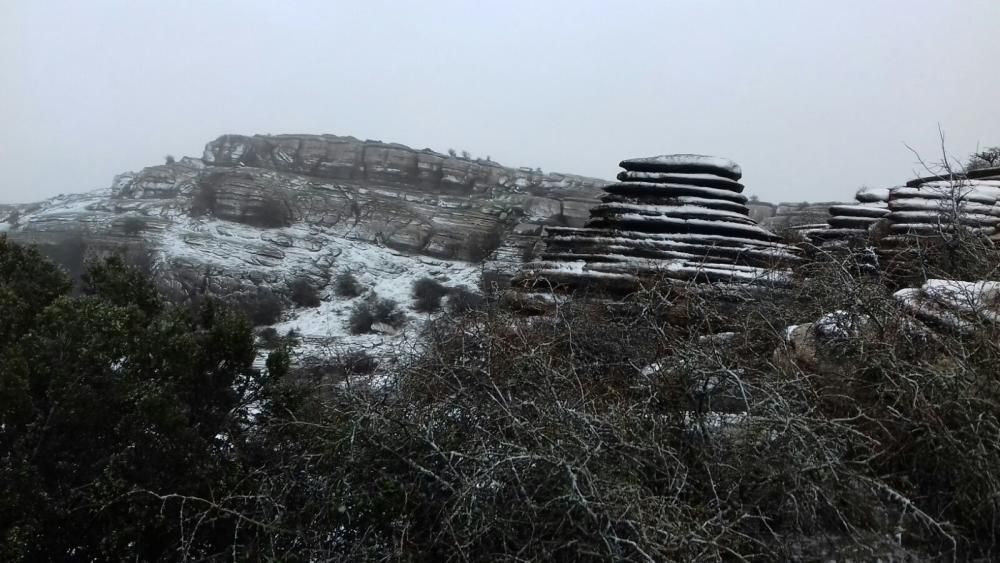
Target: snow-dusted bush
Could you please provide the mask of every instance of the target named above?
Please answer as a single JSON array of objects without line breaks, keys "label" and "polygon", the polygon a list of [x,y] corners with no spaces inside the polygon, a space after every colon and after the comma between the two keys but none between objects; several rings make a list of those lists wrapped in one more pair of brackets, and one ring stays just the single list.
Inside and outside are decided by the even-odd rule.
[{"label": "snow-dusted bush", "polygon": [[315,286],[312,281],[305,277],[301,277],[294,280],[289,284],[290,296],[293,303],[299,307],[316,307],[320,305],[321,301],[319,291]]},{"label": "snow-dusted bush", "polygon": [[334,280],[334,291],[338,296],[350,298],[358,296],[362,293],[364,289],[353,274],[349,271],[343,271],[336,276]]},{"label": "snow-dusted bush", "polygon": [[465,243],[461,248],[460,257],[465,260],[471,262],[481,262],[490,256],[493,252],[499,248],[503,241],[504,232],[502,228],[498,225],[486,233],[474,232],[470,234]]},{"label": "snow-dusted bush", "polygon": [[486,301],[484,297],[480,294],[461,286],[450,289],[447,301],[447,306],[449,311],[454,314],[460,314],[478,310],[485,306]]},{"label": "snow-dusted bush", "polygon": [[348,320],[348,328],[352,334],[361,334],[372,332],[376,324],[381,324],[396,329],[400,328],[405,322],[405,316],[394,300],[374,296],[373,298],[357,303],[352,310]]},{"label": "snow-dusted bush", "polygon": [[122,222],[122,229],[123,233],[129,236],[135,236],[144,231],[147,227],[147,223],[144,218],[136,216],[128,216]]},{"label": "snow-dusted bush", "polygon": [[258,332],[257,335],[262,347],[268,349],[275,349],[280,343],[280,336],[277,330],[272,327],[266,327]]},{"label": "snow-dusted bush", "polygon": [[440,309],[442,298],[448,294],[449,289],[439,282],[429,277],[425,277],[414,281],[412,288],[412,296],[414,300],[414,310],[421,312],[433,312]]},{"label": "snow-dusted bush", "polygon": [[227,301],[241,311],[255,326],[270,325],[278,322],[284,309],[284,304],[281,298],[268,288],[258,287],[255,292],[227,299]]},{"label": "snow-dusted bush", "polygon": [[971,154],[966,165],[966,170],[971,171],[990,168],[1000,167],[1000,147],[989,147]]}]

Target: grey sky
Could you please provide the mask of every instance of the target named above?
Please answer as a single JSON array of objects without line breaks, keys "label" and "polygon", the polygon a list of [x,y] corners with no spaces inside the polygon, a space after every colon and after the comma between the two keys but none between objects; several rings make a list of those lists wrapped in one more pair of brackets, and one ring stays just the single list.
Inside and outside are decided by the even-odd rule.
[{"label": "grey sky", "polygon": [[164,154],[200,156],[204,143],[223,133],[334,133],[445,150],[451,147],[506,164],[613,178],[621,158],[676,152],[697,152],[728,157],[742,163],[748,191],[770,201],[849,199],[859,185],[888,186],[906,181],[917,164],[903,142],[936,159],[940,122],[951,153],[963,157],[981,144],[1000,145],[1000,34],[1000,0],[901,0],[481,1],[193,1],[189,2],[0,0],[0,202],[25,201],[108,186],[115,174],[161,162]]}]

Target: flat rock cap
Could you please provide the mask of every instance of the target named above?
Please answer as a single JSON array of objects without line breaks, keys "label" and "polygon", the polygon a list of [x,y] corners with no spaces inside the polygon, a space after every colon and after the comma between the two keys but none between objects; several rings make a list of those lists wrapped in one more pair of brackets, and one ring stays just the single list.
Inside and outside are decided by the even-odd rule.
[{"label": "flat rock cap", "polygon": [[629,171],[654,172],[703,173],[716,174],[720,176],[734,180],[739,180],[742,176],[742,171],[739,165],[728,159],[703,155],[689,154],[675,154],[622,160],[619,166]]}]

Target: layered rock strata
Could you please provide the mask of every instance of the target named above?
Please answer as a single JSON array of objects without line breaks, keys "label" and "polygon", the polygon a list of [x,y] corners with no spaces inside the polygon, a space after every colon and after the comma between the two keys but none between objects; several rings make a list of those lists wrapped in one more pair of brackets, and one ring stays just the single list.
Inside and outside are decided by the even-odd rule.
[{"label": "layered rock strata", "polygon": [[682,282],[733,283],[771,286],[787,284],[786,266],[795,259],[794,249],[781,243],[776,235],[759,227],[749,216],[740,167],[732,161],[699,155],[667,155],[622,161],[619,182],[605,187],[601,202],[590,211],[590,219],[583,228],[548,226],[540,259],[527,265],[514,281],[519,287],[539,289],[552,286],[570,290],[587,287],[626,292],[636,289],[645,276],[658,276]]},{"label": "layered rock strata", "polygon": [[855,194],[855,204],[837,204],[829,207],[829,217],[827,221],[828,228],[811,233],[811,239],[822,241],[858,239],[867,236],[869,229],[889,214],[888,202],[890,193],[888,189],[862,188]]},{"label": "layered rock strata", "polygon": [[956,179],[921,183],[913,187],[908,186],[891,189],[889,198],[887,219],[891,233],[897,235],[932,235],[964,228],[987,235],[995,235],[1000,224],[1000,209],[996,205],[1000,197],[1000,180],[982,180]]}]

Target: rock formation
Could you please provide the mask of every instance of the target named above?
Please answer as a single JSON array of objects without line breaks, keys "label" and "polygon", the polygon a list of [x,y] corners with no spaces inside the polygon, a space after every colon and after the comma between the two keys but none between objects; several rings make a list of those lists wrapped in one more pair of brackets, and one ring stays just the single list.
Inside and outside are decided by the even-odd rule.
[{"label": "rock formation", "polygon": [[620,182],[605,187],[601,202],[591,210],[590,219],[583,228],[547,226],[540,260],[527,264],[514,281],[518,287],[540,289],[552,285],[568,289],[594,287],[617,292],[634,291],[644,276],[657,275],[680,281],[784,285],[787,276],[784,268],[795,259],[793,249],[781,243],[776,235],[759,227],[748,215],[739,166],[728,160],[698,155],[667,155],[621,161]]},{"label": "rock formation", "polygon": [[201,158],[185,158],[117,176],[109,188],[86,193],[60,196],[33,205],[0,206],[0,229],[16,240],[40,244],[45,249],[73,255],[75,272],[82,268],[84,249],[89,256],[121,251],[150,254],[159,280],[171,290],[245,297],[264,291],[287,297],[291,282],[306,278],[325,298],[321,307],[308,312],[296,311],[292,324],[312,315],[304,325],[290,324],[285,328],[299,327],[306,341],[313,337],[341,337],[342,316],[350,314],[351,302],[334,298],[328,286],[333,276],[349,270],[374,292],[397,300],[404,309],[410,298],[410,282],[426,275],[449,285],[476,286],[482,267],[475,263],[501,244],[494,267],[518,267],[523,252],[518,245],[533,244],[545,222],[581,226],[606,181],[565,174],[545,174],[538,170],[505,167],[491,161],[454,157],[394,144],[328,135],[225,136],[208,143]]},{"label": "rock formation", "polygon": [[[967,282],[952,280],[932,279],[920,286],[897,291],[893,296],[900,317],[894,321],[908,337],[917,341],[930,338],[939,333],[947,333],[961,337],[968,336],[983,328],[1000,326],[1000,282],[992,281]],[[854,314],[844,311],[835,311],[820,318],[816,322],[788,327],[785,332],[785,346],[775,352],[775,359],[778,363],[791,361],[823,373],[855,368],[846,366],[837,348],[847,342],[859,339],[874,341],[883,338],[879,331],[885,329],[887,318],[874,319],[864,314]]]},{"label": "rock formation", "polygon": [[988,180],[956,179],[931,181],[915,185],[895,188],[890,191],[887,219],[891,233],[897,235],[934,235],[961,227],[988,235],[995,235],[1000,221],[1000,208],[995,207],[1000,195],[1000,180]]},{"label": "rock formation", "polygon": [[870,228],[877,223],[889,213],[888,202],[890,191],[886,189],[862,188],[855,194],[855,204],[837,204],[829,207],[829,218],[825,229],[813,231],[809,235],[811,239],[819,241],[846,240],[864,238],[868,233]]}]

